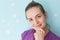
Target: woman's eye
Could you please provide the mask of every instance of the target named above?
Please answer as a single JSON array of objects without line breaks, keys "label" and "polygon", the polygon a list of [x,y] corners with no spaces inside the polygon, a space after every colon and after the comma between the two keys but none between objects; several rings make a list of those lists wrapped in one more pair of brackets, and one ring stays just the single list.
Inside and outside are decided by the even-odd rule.
[{"label": "woman's eye", "polygon": [[42,16],[37,16],[40,17]]},{"label": "woman's eye", "polygon": [[32,19],[29,19],[29,21],[32,21]]}]

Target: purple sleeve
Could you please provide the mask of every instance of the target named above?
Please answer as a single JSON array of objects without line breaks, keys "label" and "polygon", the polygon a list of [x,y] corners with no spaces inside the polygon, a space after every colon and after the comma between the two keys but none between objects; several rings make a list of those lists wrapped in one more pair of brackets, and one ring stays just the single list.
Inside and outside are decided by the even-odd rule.
[{"label": "purple sleeve", "polygon": [[33,29],[29,29],[31,30],[27,30],[22,33],[22,40],[34,40],[33,35],[33,31],[34,33]]},{"label": "purple sleeve", "polygon": [[21,36],[22,36],[22,40],[26,40],[28,31],[24,31]]}]

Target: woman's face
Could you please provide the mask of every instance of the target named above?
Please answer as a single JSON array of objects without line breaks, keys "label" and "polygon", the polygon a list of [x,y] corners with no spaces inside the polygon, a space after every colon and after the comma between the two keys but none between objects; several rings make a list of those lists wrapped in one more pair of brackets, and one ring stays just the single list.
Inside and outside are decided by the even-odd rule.
[{"label": "woman's face", "polygon": [[39,7],[33,7],[31,8],[26,11],[26,15],[29,22],[33,29],[38,29],[39,31],[40,28],[44,29],[46,25],[46,14],[44,13],[43,15],[43,13],[40,9]]}]

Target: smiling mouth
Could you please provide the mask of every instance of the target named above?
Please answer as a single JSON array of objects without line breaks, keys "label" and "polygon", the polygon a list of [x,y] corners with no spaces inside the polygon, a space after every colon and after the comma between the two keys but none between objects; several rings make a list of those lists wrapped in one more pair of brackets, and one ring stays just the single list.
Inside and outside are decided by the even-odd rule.
[{"label": "smiling mouth", "polygon": [[35,27],[41,27],[42,25],[43,24],[39,24]]}]

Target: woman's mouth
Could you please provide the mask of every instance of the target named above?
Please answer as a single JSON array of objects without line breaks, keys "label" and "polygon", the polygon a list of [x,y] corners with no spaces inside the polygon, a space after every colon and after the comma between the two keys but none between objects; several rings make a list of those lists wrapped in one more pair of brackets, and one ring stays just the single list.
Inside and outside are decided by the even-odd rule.
[{"label": "woman's mouth", "polygon": [[37,24],[36,28],[37,27],[41,27],[43,25],[41,24]]}]

